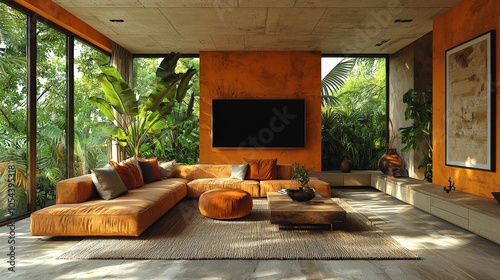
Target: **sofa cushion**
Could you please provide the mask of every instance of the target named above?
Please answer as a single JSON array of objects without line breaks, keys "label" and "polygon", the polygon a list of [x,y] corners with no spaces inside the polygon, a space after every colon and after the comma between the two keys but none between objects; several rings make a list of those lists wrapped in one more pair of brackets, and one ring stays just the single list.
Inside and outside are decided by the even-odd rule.
[{"label": "sofa cushion", "polygon": [[130,190],[127,194],[111,200],[96,199],[77,204],[66,204],[54,205],[38,210],[31,214],[31,233],[35,236],[138,236],[177,203],[186,196],[186,180],[174,178],[149,183],[140,188]]},{"label": "sofa cushion", "polygon": [[244,180],[247,172],[248,166],[248,164],[233,164],[232,167],[232,171],[230,177],[230,178]]},{"label": "sofa cushion", "polygon": [[148,183],[161,180],[160,170],[159,170],[157,158],[152,158],[146,159],[142,158],[138,158],[139,165],[141,169],[144,183]]},{"label": "sofa cushion", "polygon": [[131,162],[132,163],[138,168],[140,176],[141,185],[145,184],[144,183],[143,180],[143,176],[142,171],[136,156],[131,157],[119,163],[122,164],[127,162]]},{"label": "sofa cushion", "polygon": [[163,161],[159,161],[158,164],[158,166],[160,173],[162,179],[165,179],[173,177],[173,168],[176,162],[177,161],[174,160],[170,161],[166,161],[168,162]]},{"label": "sofa cushion", "polygon": [[140,175],[139,170],[132,162],[124,162],[120,164],[112,160],[109,163],[115,168],[119,175],[121,179],[124,183],[127,188],[127,189],[131,189],[139,187],[143,185],[143,182]]},{"label": "sofa cushion", "polygon": [[118,173],[114,167],[110,165],[106,165],[105,167],[101,168],[96,168],[91,170],[92,174],[92,180],[99,194],[102,198],[106,200],[110,200],[115,198],[128,191],[127,187],[125,185],[118,174]]},{"label": "sofa cushion", "polygon": [[68,204],[79,203],[87,201],[93,198],[97,198],[98,196],[96,189],[92,181],[92,174],[86,175],[70,178],[60,181],[56,184],[56,204]]},{"label": "sofa cushion", "polygon": [[277,179],[277,158],[269,159],[251,159],[243,158],[249,164],[246,178],[256,180],[272,180]]},{"label": "sofa cushion", "polygon": [[253,198],[259,196],[259,182],[254,180],[243,180],[228,178],[199,178],[191,181],[187,183],[187,196],[192,197],[199,197],[203,192],[214,189],[227,188],[234,188],[244,190],[251,194]]},{"label": "sofa cushion", "polygon": [[229,178],[232,170],[231,164],[203,164],[189,165],[175,164],[174,166],[173,177],[186,179],[190,181],[195,179],[202,178]]}]

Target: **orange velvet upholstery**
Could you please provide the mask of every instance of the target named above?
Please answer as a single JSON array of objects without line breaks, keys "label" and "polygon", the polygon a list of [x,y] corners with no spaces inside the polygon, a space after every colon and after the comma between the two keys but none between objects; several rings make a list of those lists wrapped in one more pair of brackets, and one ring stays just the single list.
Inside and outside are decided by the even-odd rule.
[{"label": "orange velvet upholstery", "polygon": [[[187,185],[187,197],[199,197],[203,192],[214,189],[223,188],[238,188],[249,192],[252,197],[266,197],[267,190],[263,193],[261,189],[262,183],[269,184],[277,184],[282,187],[267,187],[275,191],[281,188],[295,188],[295,181],[290,180],[293,175],[294,171],[291,164],[276,165],[276,180],[251,180],[247,179],[242,181],[237,179],[230,179],[232,165],[228,164],[209,164],[187,165],[176,164],[173,169],[172,176],[186,179],[190,181]],[[324,183],[328,186],[327,190],[320,187],[321,193],[330,194],[329,189],[329,183]]]},{"label": "orange velvet upholstery", "polygon": [[253,205],[252,197],[248,192],[238,189],[217,189],[213,190],[207,191],[200,195],[198,206],[201,214],[207,217],[217,219],[234,219],[246,216],[252,211]]},{"label": "orange velvet upholstery", "polygon": [[186,180],[175,178],[150,183],[138,188],[130,190],[127,194],[111,200],[105,200],[98,198],[79,203],[67,204],[58,204],[44,208],[31,214],[31,234],[35,236],[138,236],[178,202],[186,196]]},{"label": "orange velvet upholstery", "polygon": [[[293,169],[291,165],[276,165],[277,180],[243,180],[230,178],[232,168],[232,164],[211,164],[187,165],[175,164],[172,171],[172,178],[148,183],[138,188],[129,189],[128,193],[111,200],[104,200],[99,197],[93,184],[91,175],[85,175],[63,180],[57,183],[56,190],[56,204],[39,210],[31,214],[31,234],[35,236],[138,236],[177,203],[185,197],[200,197],[201,207],[206,215],[222,219],[241,217],[248,214],[252,209],[252,197],[265,197],[269,191],[275,191],[282,188],[298,188],[297,182],[289,179],[293,176]],[[308,185],[320,193],[331,196],[330,185],[316,178],[312,178]],[[211,193],[216,193],[215,197],[211,197]]]},{"label": "orange velvet upholstery", "polygon": [[56,204],[62,204],[79,203],[84,202],[94,197],[97,197],[97,192],[93,184],[91,174],[82,176],[71,178],[61,181],[56,184]]},{"label": "orange velvet upholstery", "polygon": [[245,158],[244,160],[249,164],[246,179],[263,180],[272,180],[277,179],[277,168],[276,170],[277,158],[271,159],[249,159]]},{"label": "orange velvet upholstery", "polygon": [[200,178],[189,182],[187,185],[187,197],[198,197],[205,192],[210,190],[224,188],[237,188],[245,191],[249,193],[253,197],[259,197],[259,182],[254,180],[243,180],[227,178]]}]

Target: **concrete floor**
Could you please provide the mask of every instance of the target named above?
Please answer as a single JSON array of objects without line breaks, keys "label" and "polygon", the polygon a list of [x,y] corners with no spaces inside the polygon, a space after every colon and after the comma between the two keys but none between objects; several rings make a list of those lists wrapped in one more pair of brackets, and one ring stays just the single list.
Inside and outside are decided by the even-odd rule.
[{"label": "concrete floor", "polygon": [[399,242],[420,256],[422,260],[387,260],[359,261],[345,260],[337,261],[300,260],[294,261],[258,260],[206,260],[192,261],[180,260],[176,261],[154,260],[57,260],[57,256],[78,242],[81,238],[43,238],[29,236],[29,218],[15,223],[15,272],[9,271],[9,246],[8,241],[9,227],[0,227],[0,279],[234,279],[421,279],[500,279],[500,245],[496,244],[397,200],[372,188],[333,188],[334,197],[344,197],[353,207],[366,216],[376,225]]}]

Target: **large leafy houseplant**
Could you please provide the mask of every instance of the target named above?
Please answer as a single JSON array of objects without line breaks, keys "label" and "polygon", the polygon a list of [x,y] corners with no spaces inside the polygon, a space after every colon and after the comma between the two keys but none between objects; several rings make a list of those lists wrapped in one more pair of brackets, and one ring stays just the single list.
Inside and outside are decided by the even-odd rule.
[{"label": "large leafy houseplant", "polygon": [[403,127],[399,129],[402,143],[407,145],[401,149],[404,152],[413,150],[422,154],[422,158],[418,164],[418,168],[425,167],[424,179],[428,181],[432,181],[432,97],[432,93],[430,90],[421,92],[418,92],[413,89],[409,89],[403,96],[403,102],[407,104],[407,107],[405,111],[405,120],[412,120],[412,125],[407,127]]},{"label": "large leafy houseplant", "polygon": [[[196,71],[193,67],[182,73],[175,73],[177,62],[180,57],[180,53],[170,53],[160,63],[156,72],[157,82],[153,85],[149,94],[142,95],[134,93],[130,87],[121,76],[116,68],[108,65],[101,65],[101,73],[97,76],[104,93],[105,98],[93,96],[88,101],[100,109],[109,121],[106,126],[111,138],[125,148],[126,153],[130,156],[134,155],[139,156],[141,151],[141,146],[147,142],[150,136],[155,135],[168,127],[167,117],[172,111],[175,104],[182,101],[186,95],[190,86],[190,81]],[[193,104],[189,104],[192,108]]]}]

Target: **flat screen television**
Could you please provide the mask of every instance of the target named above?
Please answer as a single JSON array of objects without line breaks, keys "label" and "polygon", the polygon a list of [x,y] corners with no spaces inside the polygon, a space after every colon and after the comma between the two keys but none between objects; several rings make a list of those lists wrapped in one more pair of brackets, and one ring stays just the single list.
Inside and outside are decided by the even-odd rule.
[{"label": "flat screen television", "polygon": [[212,99],[212,148],[304,148],[306,136],[305,133],[305,99]]}]

